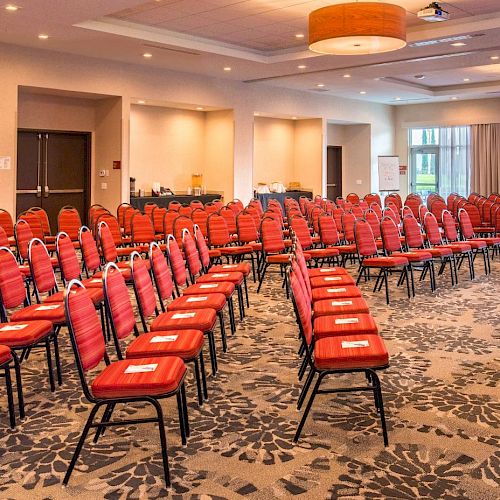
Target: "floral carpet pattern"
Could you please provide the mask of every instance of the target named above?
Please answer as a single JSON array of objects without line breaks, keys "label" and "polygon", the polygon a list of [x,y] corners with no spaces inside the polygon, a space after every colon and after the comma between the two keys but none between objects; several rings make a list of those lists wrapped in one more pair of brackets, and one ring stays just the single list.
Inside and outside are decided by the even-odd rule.
[{"label": "floral carpet pattern", "polygon": [[[62,488],[61,482],[90,408],[82,394],[66,330],[60,334],[63,364],[63,385],[50,393],[43,353],[33,353],[22,366],[27,417],[13,431],[8,427],[5,392],[0,381],[0,499],[104,498],[109,499],[180,498],[199,499],[274,499],[293,498],[322,499],[496,499],[500,490],[500,406],[499,401],[500,265],[496,259],[490,276],[484,276],[478,266],[476,279],[470,283],[463,268],[458,285],[451,289],[447,275],[440,276],[438,292],[431,294],[427,283],[417,283],[417,297],[409,301],[404,290],[391,283],[392,301],[388,308],[382,293],[373,294],[370,283],[360,284],[391,355],[391,367],[381,374],[390,444],[384,449],[378,417],[367,394],[318,395],[298,445],[291,443],[301,415],[295,407],[301,385],[298,380],[298,332],[290,302],[286,298],[278,277],[268,277],[259,296],[253,283],[249,284],[251,306],[244,321],[238,324],[236,335],[229,338],[229,351],[224,354],[218,341],[219,372],[215,378],[209,377],[209,399],[201,408],[197,406],[194,380],[190,373],[187,384],[191,433],[187,446],[181,446],[174,400],[164,401],[172,485],[167,491],[164,484],[157,428],[153,424],[109,429],[96,445],[89,437],[67,488]],[[114,418],[149,415],[150,407],[131,406],[117,410]],[[339,385],[360,377],[344,375],[328,383]]]}]

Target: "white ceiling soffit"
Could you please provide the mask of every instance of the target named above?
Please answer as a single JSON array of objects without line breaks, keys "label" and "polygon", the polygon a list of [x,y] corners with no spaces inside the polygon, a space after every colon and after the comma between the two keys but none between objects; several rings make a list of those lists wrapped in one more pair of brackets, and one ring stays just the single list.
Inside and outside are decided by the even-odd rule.
[{"label": "white ceiling soffit", "polygon": [[[271,52],[253,49],[205,38],[131,22],[105,16],[99,19],[81,22],[74,25],[76,27],[144,41],[162,45],[167,47],[180,48],[191,51],[221,55],[266,64],[272,64],[314,57],[321,57],[321,55],[305,49],[297,50],[293,48]],[[500,28],[500,14],[474,16],[443,23],[430,23],[408,28],[407,33],[407,41],[409,45],[415,42],[445,38],[466,33],[481,32]]]}]

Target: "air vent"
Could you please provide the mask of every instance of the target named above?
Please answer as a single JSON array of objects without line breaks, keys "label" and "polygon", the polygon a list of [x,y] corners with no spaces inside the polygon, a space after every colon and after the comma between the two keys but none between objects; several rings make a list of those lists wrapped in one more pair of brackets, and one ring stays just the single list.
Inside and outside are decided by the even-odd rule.
[{"label": "air vent", "polygon": [[483,36],[485,35],[481,33],[480,34],[464,35],[457,36],[444,38],[440,39],[430,40],[421,41],[412,43],[407,46],[411,47],[419,47],[430,46],[439,44],[444,43],[451,43],[470,39]]},{"label": "air vent", "polygon": [[196,56],[200,56],[201,54],[197,52],[192,51],[185,49],[181,49],[164,46],[160,45],[150,44],[145,43],[147,44],[143,44],[144,47],[153,48],[159,50],[160,50],[179,53]]},{"label": "air vent", "polygon": [[308,90],[311,90],[309,91],[322,92],[328,92],[329,90],[330,89],[322,88],[313,88]]}]

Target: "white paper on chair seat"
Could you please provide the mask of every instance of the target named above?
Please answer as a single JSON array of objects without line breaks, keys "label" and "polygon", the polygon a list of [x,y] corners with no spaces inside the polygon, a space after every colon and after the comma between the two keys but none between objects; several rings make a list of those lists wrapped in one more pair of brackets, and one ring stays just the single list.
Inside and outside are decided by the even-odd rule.
[{"label": "white paper on chair seat", "polygon": [[192,318],[197,314],[194,312],[190,312],[186,313],[177,313],[172,316],[172,319],[181,319]]},{"label": "white paper on chair seat", "polygon": [[342,287],[344,288],[339,288],[327,289],[327,292],[330,293],[346,292],[347,291],[346,288]]},{"label": "white paper on chair seat", "polygon": [[348,300],[344,301],[334,301],[332,302],[332,306],[344,306],[351,305],[353,304],[352,300]]},{"label": "white paper on chair seat", "polygon": [[120,273],[123,273],[128,271],[130,269],[128,268],[120,268],[118,269]]},{"label": "white paper on chair seat", "polygon": [[228,273],[215,273],[217,274],[213,274],[210,276],[217,278],[228,277],[231,275]]},{"label": "white paper on chair seat", "polygon": [[165,336],[155,336],[151,338],[150,343],[159,343],[170,342],[174,342],[178,339],[178,335],[167,335]]},{"label": "white paper on chair seat", "polygon": [[332,277],[326,277],[325,276],[324,281],[341,281],[342,279],[342,277],[340,276],[336,276]]},{"label": "white paper on chair seat", "polygon": [[18,324],[16,325],[6,325],[1,328],[0,327],[0,331],[15,331],[24,329],[29,325],[25,324]]},{"label": "white paper on chair seat", "polygon": [[91,283],[102,283],[102,279],[93,279],[92,278]]},{"label": "white paper on chair seat", "polygon": [[322,273],[326,273],[335,272],[338,270],[335,268],[323,268],[319,271]]},{"label": "white paper on chair seat", "polygon": [[197,297],[192,296],[194,297],[189,297],[186,302],[198,302],[205,301],[209,298],[206,296],[195,296]]},{"label": "white paper on chair seat", "polygon": [[200,287],[201,289],[214,288],[218,287],[218,284],[201,284]]},{"label": "white paper on chair seat", "polygon": [[233,269],[239,267],[235,264],[231,264],[233,265],[223,265],[222,268],[225,269]]},{"label": "white paper on chair seat", "polygon": [[157,362],[152,364],[138,365],[129,365],[125,371],[123,372],[126,374],[141,373],[150,372],[154,372],[158,366]]},{"label": "white paper on chair seat", "polygon": [[60,307],[62,305],[60,304],[56,304],[54,305],[43,305],[36,308],[37,311],[52,310],[53,310]]},{"label": "white paper on chair seat", "polygon": [[342,348],[351,348],[366,347],[370,346],[368,340],[359,340],[357,341],[342,341]]},{"label": "white paper on chair seat", "polygon": [[342,324],[354,324],[359,323],[359,318],[355,317],[351,318],[341,318],[335,319],[335,324],[339,325]]}]

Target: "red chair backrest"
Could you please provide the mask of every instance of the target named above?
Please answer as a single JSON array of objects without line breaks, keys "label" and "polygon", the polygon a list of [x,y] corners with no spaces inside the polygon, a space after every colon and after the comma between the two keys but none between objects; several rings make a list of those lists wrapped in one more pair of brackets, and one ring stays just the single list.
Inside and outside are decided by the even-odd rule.
[{"label": "red chair backrest", "polygon": [[117,219],[110,213],[105,213],[100,215],[96,221],[96,226],[93,231],[93,234],[97,235],[98,231],[97,230],[98,224],[101,222],[105,222],[107,225],[112,235],[116,247],[123,245],[123,241],[120,227]]},{"label": "red chair backrest", "polygon": [[153,243],[150,245],[149,256],[153,275],[160,301],[166,300],[171,298],[173,293],[173,284],[171,272],[169,268],[168,263],[163,253],[157,243]]},{"label": "red chair backrest", "polygon": [[347,242],[351,243],[355,241],[355,237],[354,228],[356,222],[356,218],[353,213],[345,212],[342,215],[342,225],[344,236],[344,238]]},{"label": "red chair backrest", "polygon": [[144,205],[144,214],[146,214],[152,221],[152,213],[154,209],[158,207],[159,206],[155,203],[149,202]]},{"label": "red chair backrest", "polygon": [[311,321],[311,307],[309,299],[305,295],[303,291],[298,272],[296,271],[290,273],[290,287],[298,318],[297,318],[300,324],[300,330],[308,346],[312,343],[313,335]]},{"label": "red chair backrest", "polygon": [[401,246],[400,235],[398,228],[394,222],[390,217],[383,217],[380,227],[384,248],[388,253],[397,252],[402,250]]},{"label": "red chair backrest", "polygon": [[10,247],[10,243],[7,234],[2,226],[0,226],[0,247],[5,247],[9,248]]},{"label": "red chair backrest", "polygon": [[197,246],[189,230],[183,229],[182,236],[183,248],[189,270],[192,276],[196,276],[200,274],[201,270],[201,266],[200,257],[198,251]]},{"label": "red chair backrest", "polygon": [[369,257],[377,254],[377,247],[370,224],[364,220],[358,220],[355,222],[354,231],[356,244],[359,256],[362,257]]},{"label": "red chair backrest", "polygon": [[210,256],[208,247],[206,242],[205,237],[199,227],[196,224],[194,227],[194,234],[195,240],[200,258],[202,265],[206,270],[210,264]]},{"label": "red chair backrest", "polygon": [[207,202],[205,205],[205,209],[209,214],[213,213],[218,212],[219,208],[212,202]]},{"label": "red chair backrest", "polygon": [[138,252],[133,252],[130,256],[130,265],[132,272],[133,285],[137,300],[137,304],[142,315],[145,318],[151,317],[155,312],[157,307],[156,302],[156,298],[150,275],[145,262]]},{"label": "red chair backrest", "polygon": [[406,243],[409,248],[419,248],[423,247],[424,243],[423,236],[419,225],[415,217],[409,215],[403,218],[403,226],[405,237]]},{"label": "red chair backrest", "polygon": [[187,217],[190,218],[192,213],[193,209],[190,205],[181,205],[178,210],[179,214]]},{"label": "red chair backrest", "polygon": [[463,237],[467,239],[472,238],[476,235],[475,234],[472,223],[468,214],[466,210],[462,208],[459,211],[458,216],[460,228],[461,233]]},{"label": "red chair backrest", "polygon": [[426,235],[427,239],[431,245],[438,245],[442,244],[442,239],[438,224],[435,216],[431,212],[427,212],[424,217],[423,221]]},{"label": "red chair backrest", "polygon": [[42,226],[41,220],[36,213],[33,212],[29,211],[24,212],[19,215],[18,219],[26,221],[29,225],[32,232],[34,238],[38,238],[42,240],[44,239],[44,234]]},{"label": "red chair backrest", "polygon": [[134,208],[128,203],[121,203],[117,208],[117,217],[120,227],[123,229],[125,225],[125,211],[129,208]]},{"label": "red chair backrest", "polygon": [[132,240],[133,244],[149,244],[150,242],[155,241],[155,233],[152,221],[149,215],[139,213],[135,213],[131,221],[131,232]]},{"label": "red chair backrest", "polygon": [[57,289],[57,285],[55,275],[50,257],[44,243],[39,238],[35,238],[30,241],[28,252],[28,256],[32,279],[37,291],[41,293],[47,293]]},{"label": "red chair backrest", "polygon": [[198,209],[204,209],[204,207],[203,203],[199,200],[193,200],[190,202],[190,206],[192,207],[193,210],[200,208]]},{"label": "red chair backrest", "polygon": [[171,201],[168,206],[168,210],[179,211],[180,207],[182,206],[180,202],[173,200],[175,201]]},{"label": "red chair backrest", "polygon": [[319,232],[321,243],[327,246],[335,245],[339,243],[339,236],[336,223],[331,215],[324,214],[320,216],[318,221],[319,223]]},{"label": "red chair backrest", "polygon": [[40,207],[33,207],[29,210],[35,214],[39,217],[41,224],[44,237],[45,236],[50,236],[51,234],[50,222],[48,216],[47,212],[42,208]]},{"label": "red chair backrest", "polygon": [[230,235],[237,234],[236,216],[234,211],[227,207],[222,207],[219,212],[219,213],[224,219],[226,221],[227,229]]},{"label": "red chair backrest", "polygon": [[26,289],[24,283],[24,279],[13,254],[9,248],[3,247],[0,250],[0,302],[2,307],[1,316],[2,321],[6,321],[6,310],[22,305],[27,298]]},{"label": "red chair backrest", "polygon": [[207,221],[209,214],[203,207],[194,209],[191,217],[194,224],[198,226],[204,236],[208,235],[207,234]]},{"label": "red chair backrest", "polygon": [[380,219],[376,213],[373,209],[370,209],[365,212],[365,219],[370,225],[371,226],[374,238],[378,239],[381,236]]},{"label": "red chair backrest", "polygon": [[179,215],[174,221],[173,224],[173,234],[179,244],[182,245],[182,238],[183,230],[187,228],[190,232],[194,232],[194,224],[192,220],[186,216]]},{"label": "red chair backrest", "polygon": [[28,257],[28,247],[29,243],[34,237],[30,226],[27,221],[21,219],[16,222],[14,229],[18,252],[18,257],[19,255],[24,262]]},{"label": "red chair backrest", "polygon": [[238,241],[242,243],[246,243],[258,241],[259,237],[256,224],[252,215],[246,211],[240,212],[237,217],[237,227]]},{"label": "red chair backrest", "polygon": [[186,270],[186,265],[178,244],[176,240],[173,235],[168,235],[167,240],[167,252],[169,259],[170,265],[173,273],[173,277],[175,281],[178,285],[186,285],[188,277]]},{"label": "red chair backrest", "polygon": [[100,265],[100,258],[96,242],[89,228],[83,225],[79,233],[79,238],[80,246],[82,253],[84,263],[87,271],[92,273],[99,269]]},{"label": "red chair backrest", "polygon": [[280,253],[285,249],[285,246],[283,238],[283,234],[281,228],[276,220],[270,217],[266,216],[262,220],[260,228],[260,233],[264,252],[269,254]]},{"label": "red chair backrest", "polygon": [[72,280],[81,278],[80,264],[73,243],[68,235],[63,232],[59,232],[56,238],[56,250],[61,274],[64,284],[68,283]]},{"label": "red chair backrest", "polygon": [[168,210],[164,207],[155,207],[152,213],[152,217],[153,225],[155,233],[161,235],[163,239],[165,237],[164,232],[164,217]]},{"label": "red chair backrest", "polygon": [[105,268],[103,275],[103,282],[106,307],[110,315],[113,329],[118,339],[123,339],[127,337],[134,331],[136,324],[134,312],[128,289],[124,278],[115,263],[108,263]]},{"label": "red chair backrest", "polygon": [[66,232],[73,241],[78,241],[78,235],[82,222],[79,214],[76,208],[67,206],[61,209],[58,215],[58,232]]},{"label": "red chair backrest", "polygon": [[365,195],[364,199],[368,204],[370,206],[374,203],[376,203],[380,208],[382,205],[380,195],[376,193],[371,193],[366,195]]},{"label": "red chair backrest", "polygon": [[458,240],[458,233],[455,222],[454,218],[448,210],[443,210],[442,215],[442,220],[443,228],[445,236],[448,241],[453,242]]},{"label": "red chair backrest", "polygon": [[360,199],[358,195],[355,193],[349,193],[346,197],[346,201],[347,201],[353,204],[359,204]]},{"label": "red chair backrest", "polygon": [[301,216],[296,216],[291,219],[290,224],[291,227],[303,248],[305,249],[309,248],[313,246],[313,242],[310,231],[309,227],[305,219]]},{"label": "red chair backrest", "polygon": [[4,209],[0,209],[0,226],[2,226],[6,233],[8,237],[13,237],[14,235],[14,225],[13,220],[9,212]]},{"label": "red chair backrest", "polygon": [[115,244],[110,230],[106,222],[101,221],[98,225],[98,239],[105,262],[115,262],[118,256]]},{"label": "red chair backrest", "polygon": [[208,218],[207,223],[208,233],[208,237],[209,245],[214,246],[224,246],[229,244],[231,240],[226,221],[226,218],[216,213],[212,213]]},{"label": "red chair backrest", "polygon": [[131,223],[132,219],[136,213],[141,213],[139,210],[132,207],[128,207],[124,212],[124,222],[123,233],[128,236],[131,235]]}]

